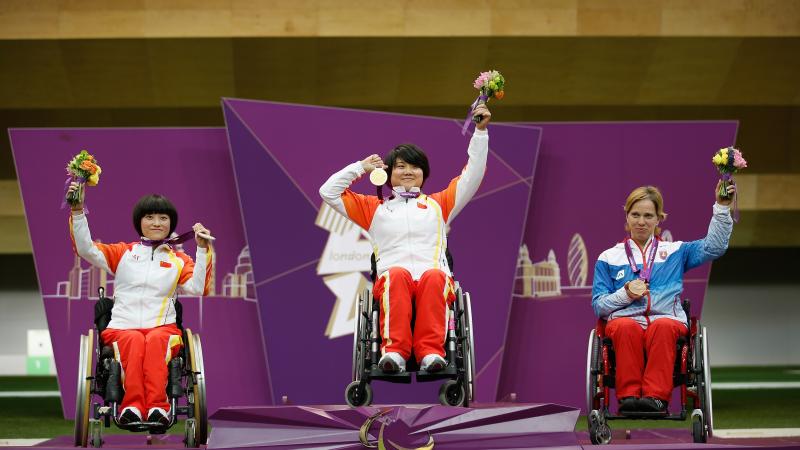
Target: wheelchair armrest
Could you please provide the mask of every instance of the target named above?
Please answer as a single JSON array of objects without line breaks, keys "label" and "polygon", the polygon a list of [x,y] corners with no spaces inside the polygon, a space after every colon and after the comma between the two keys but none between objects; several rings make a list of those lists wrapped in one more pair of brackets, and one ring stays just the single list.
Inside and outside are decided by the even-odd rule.
[{"label": "wheelchair armrest", "polygon": [[110,321],[111,321],[112,309],[114,305],[114,301],[106,297],[100,297],[94,307],[94,322],[99,334],[106,329]]},{"label": "wheelchair armrest", "polygon": [[102,361],[106,359],[113,359],[114,357],[114,353],[113,349],[109,346],[105,345],[106,346],[103,346],[100,352],[99,360]]}]

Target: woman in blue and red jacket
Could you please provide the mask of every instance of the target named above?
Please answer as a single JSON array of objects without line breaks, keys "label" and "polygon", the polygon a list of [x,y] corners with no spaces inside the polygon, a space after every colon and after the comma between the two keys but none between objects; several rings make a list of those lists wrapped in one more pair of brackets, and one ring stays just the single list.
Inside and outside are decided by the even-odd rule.
[{"label": "woman in blue and red jacket", "polygon": [[616,355],[616,390],[621,413],[635,411],[666,412],[673,385],[672,377],[677,337],[687,334],[687,318],[682,308],[679,297],[683,289],[683,276],[686,271],[724,255],[734,226],[729,210],[735,187],[728,186],[729,197],[719,197],[720,183],[715,190],[717,197],[707,235],[702,239],[686,242],[669,242],[660,240],[658,224],[666,218],[661,192],[653,186],[638,187],[631,192],[625,204],[626,226],[629,236],[600,255],[596,264],[593,282],[592,303],[595,314],[600,318],[607,320],[606,333],[612,340]]}]

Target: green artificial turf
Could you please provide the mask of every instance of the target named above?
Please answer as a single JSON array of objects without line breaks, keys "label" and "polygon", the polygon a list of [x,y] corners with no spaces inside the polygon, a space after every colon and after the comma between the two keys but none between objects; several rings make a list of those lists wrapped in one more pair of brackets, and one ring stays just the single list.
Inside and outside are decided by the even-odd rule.
[{"label": "green artificial turf", "polygon": [[0,392],[6,391],[58,391],[59,389],[57,381],[55,376],[0,376]]},{"label": "green artificial turf", "polygon": [[800,366],[766,366],[764,367],[734,367],[712,368],[711,373],[712,384],[718,382],[777,382],[800,381]]}]

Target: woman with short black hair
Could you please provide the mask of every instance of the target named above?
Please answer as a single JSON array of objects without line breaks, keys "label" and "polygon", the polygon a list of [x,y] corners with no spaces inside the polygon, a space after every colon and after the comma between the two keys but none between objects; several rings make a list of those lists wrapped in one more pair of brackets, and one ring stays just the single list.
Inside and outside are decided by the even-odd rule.
[{"label": "woman with short black hair", "polygon": [[[145,421],[165,426],[169,424],[170,406],[166,398],[167,363],[182,347],[181,331],[176,326],[175,296],[178,289],[189,295],[206,295],[209,286],[213,252],[206,237],[211,232],[198,222],[192,227],[197,245],[196,261],[181,251],[176,251],[172,246],[181,241],[168,239],[178,224],[178,215],[175,207],[165,196],[154,194],[142,197],[133,208],[133,225],[140,238],[138,242],[107,244],[93,242],[83,208],[83,199],[73,206],[69,222],[74,251],[91,264],[114,276],[114,302],[108,327],[101,332],[102,342],[113,348],[115,357],[122,365],[122,380],[125,393],[118,422],[123,425]],[[77,190],[78,183],[71,183],[68,193]]]},{"label": "woman with short black hair", "polygon": [[[412,349],[422,370],[435,373],[445,368],[444,349],[447,307],[455,298],[455,288],[446,254],[448,225],[478,190],[485,171],[488,152],[488,125],[491,115],[486,105],[479,105],[472,114],[483,117],[477,124],[468,148],[468,163],[460,175],[453,179],[445,190],[429,195],[422,193],[421,189],[431,172],[426,154],[414,144],[403,144],[394,148],[383,161],[376,153],[353,163],[331,176],[320,189],[320,194],[326,203],[369,233],[373,243],[377,274],[373,294],[380,302],[380,330],[382,338],[380,368],[389,373],[404,371]],[[352,183],[365,174],[385,167],[388,173],[387,185],[392,193],[388,199],[359,194],[348,189]],[[411,331],[412,301],[416,307],[416,319],[413,337]]]}]

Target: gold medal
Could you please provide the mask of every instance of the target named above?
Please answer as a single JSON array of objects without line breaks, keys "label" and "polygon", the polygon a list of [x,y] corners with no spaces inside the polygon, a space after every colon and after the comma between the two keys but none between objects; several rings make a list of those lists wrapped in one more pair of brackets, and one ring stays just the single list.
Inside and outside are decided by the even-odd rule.
[{"label": "gold medal", "polygon": [[388,176],[385,170],[381,168],[377,168],[372,170],[369,176],[370,181],[373,185],[380,186],[384,185],[388,179]]},{"label": "gold medal", "polygon": [[647,285],[643,280],[639,279],[635,279],[628,284],[628,290],[637,298],[641,297],[647,289]]}]

